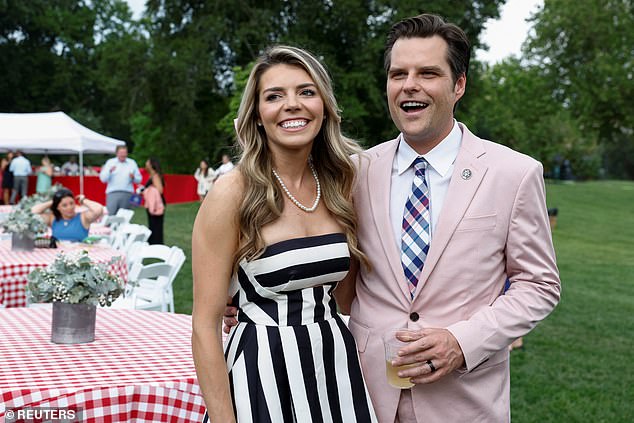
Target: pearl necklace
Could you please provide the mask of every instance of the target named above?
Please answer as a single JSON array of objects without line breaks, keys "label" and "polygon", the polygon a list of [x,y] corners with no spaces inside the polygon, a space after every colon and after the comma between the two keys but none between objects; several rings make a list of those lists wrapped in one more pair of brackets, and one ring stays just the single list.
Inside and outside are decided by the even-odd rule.
[{"label": "pearl necklace", "polygon": [[277,172],[273,169],[272,171],[275,177],[284,191],[288,197],[297,207],[306,212],[314,212],[316,209],[319,203],[321,195],[320,183],[316,171],[313,166],[311,161],[308,163],[316,183],[316,199],[311,207],[307,207],[300,203],[291,193]]}]

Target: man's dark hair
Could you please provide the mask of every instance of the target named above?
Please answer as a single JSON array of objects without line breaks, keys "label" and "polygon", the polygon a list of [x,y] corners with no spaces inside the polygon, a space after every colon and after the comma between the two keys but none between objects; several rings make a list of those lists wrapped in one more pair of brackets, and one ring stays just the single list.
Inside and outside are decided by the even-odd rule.
[{"label": "man's dark hair", "polygon": [[422,14],[417,16],[404,19],[393,25],[389,32],[385,46],[384,61],[384,66],[387,73],[391,64],[391,54],[393,46],[398,39],[405,38],[428,38],[437,35],[444,39],[448,45],[447,55],[447,59],[452,71],[453,83],[463,74],[467,75],[470,58],[471,48],[468,38],[462,29],[452,23],[447,23],[439,16],[431,14]]},{"label": "man's dark hair", "polygon": [[115,151],[115,153],[119,151],[121,149],[126,149],[127,151],[127,145],[117,145]]}]

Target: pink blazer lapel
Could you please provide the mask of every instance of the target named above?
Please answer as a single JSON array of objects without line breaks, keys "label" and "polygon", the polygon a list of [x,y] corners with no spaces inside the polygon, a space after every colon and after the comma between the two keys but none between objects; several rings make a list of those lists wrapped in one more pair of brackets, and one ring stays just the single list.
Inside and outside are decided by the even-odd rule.
[{"label": "pink blazer lapel", "polygon": [[449,187],[435,231],[433,235],[429,252],[425,262],[419,285],[423,289],[416,289],[414,300],[424,288],[425,284],[446,247],[455,230],[465,213],[487,171],[487,165],[480,159],[485,153],[481,141],[460,124],[463,134],[461,146],[455,163]]},{"label": "pink blazer lapel", "polygon": [[384,150],[374,158],[372,158],[368,168],[367,187],[370,194],[370,199],[369,203],[382,246],[389,265],[394,277],[408,302],[410,298],[410,294],[404,278],[400,255],[392,229],[389,212],[390,198],[391,172],[394,158],[398,144],[398,140],[393,140],[388,148]]}]

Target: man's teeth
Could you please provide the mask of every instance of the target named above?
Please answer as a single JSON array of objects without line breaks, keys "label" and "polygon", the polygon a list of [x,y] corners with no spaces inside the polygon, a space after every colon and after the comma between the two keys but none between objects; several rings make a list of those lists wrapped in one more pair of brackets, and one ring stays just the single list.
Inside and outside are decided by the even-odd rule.
[{"label": "man's teeth", "polygon": [[282,123],[281,126],[284,128],[293,128],[302,127],[306,126],[307,122],[308,121],[302,120],[298,120],[300,121],[287,121]]},{"label": "man's teeth", "polygon": [[402,107],[426,107],[427,104],[426,103],[410,101],[411,102],[406,102],[402,104]]}]

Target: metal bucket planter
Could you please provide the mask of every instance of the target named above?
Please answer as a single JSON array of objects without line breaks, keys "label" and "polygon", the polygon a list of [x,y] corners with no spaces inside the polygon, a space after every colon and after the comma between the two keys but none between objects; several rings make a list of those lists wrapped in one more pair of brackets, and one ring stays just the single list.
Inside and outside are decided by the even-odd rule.
[{"label": "metal bucket planter", "polygon": [[93,342],[95,337],[96,306],[89,304],[74,304],[58,302],[53,302],[52,315],[52,326],[51,341],[60,344],[76,344]]},{"label": "metal bucket planter", "polygon": [[12,251],[32,251],[35,247],[35,234],[25,233],[12,233]]}]

